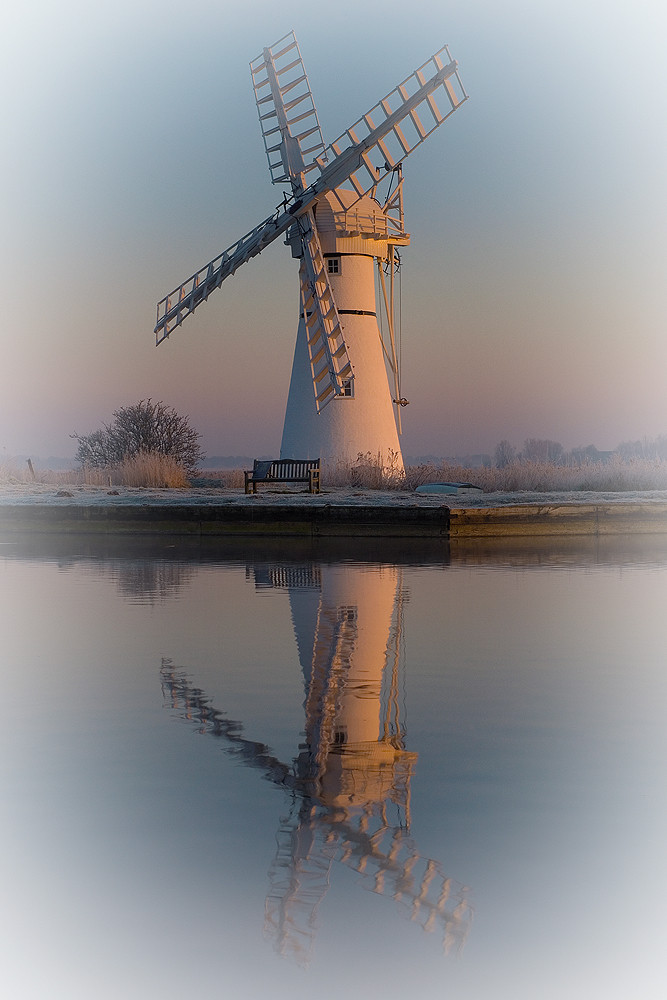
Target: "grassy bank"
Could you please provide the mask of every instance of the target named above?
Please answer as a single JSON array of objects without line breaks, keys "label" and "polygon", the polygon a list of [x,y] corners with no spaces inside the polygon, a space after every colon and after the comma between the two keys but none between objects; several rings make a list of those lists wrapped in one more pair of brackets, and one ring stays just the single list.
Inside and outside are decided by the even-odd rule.
[{"label": "grassy bank", "polygon": [[[486,493],[503,492],[562,492],[577,491],[616,492],[654,490],[667,490],[667,460],[625,459],[615,455],[611,460],[558,465],[553,463],[517,460],[502,468],[490,467],[472,468],[448,463],[408,466],[403,474],[368,460],[360,460],[352,466],[323,470],[323,486],[370,490],[391,490],[412,492],[417,486],[432,482],[470,482]],[[243,488],[243,470],[206,471],[189,478],[183,466],[162,455],[142,455],[111,468],[58,471],[32,471],[27,465],[20,467],[10,462],[0,466],[0,484],[40,483],[58,485],[87,485],[107,487],[187,488],[192,485],[216,486],[229,489]]]}]

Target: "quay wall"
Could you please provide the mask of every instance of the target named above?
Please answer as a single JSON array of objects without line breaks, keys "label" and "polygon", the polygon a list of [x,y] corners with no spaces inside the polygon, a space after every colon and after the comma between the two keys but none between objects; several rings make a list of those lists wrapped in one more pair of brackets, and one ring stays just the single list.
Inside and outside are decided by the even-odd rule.
[{"label": "quay wall", "polygon": [[467,507],[453,508],[443,505],[424,506],[405,504],[264,504],[259,502],[249,505],[244,503],[208,504],[156,503],[134,504],[21,504],[0,506],[0,537],[30,533],[48,533],[126,535],[165,535],[199,537],[232,536],[329,537],[468,538],[523,537],[553,535],[587,535],[667,533],[667,502],[576,504],[517,504],[494,507]]}]

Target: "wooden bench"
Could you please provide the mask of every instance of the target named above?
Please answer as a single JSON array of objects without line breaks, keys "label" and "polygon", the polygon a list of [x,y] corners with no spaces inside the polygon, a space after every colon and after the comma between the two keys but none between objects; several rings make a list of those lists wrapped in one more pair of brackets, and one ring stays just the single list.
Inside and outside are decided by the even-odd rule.
[{"label": "wooden bench", "polygon": [[255,460],[253,470],[244,470],[245,484],[245,493],[257,493],[257,483],[308,483],[309,493],[320,493],[320,459],[312,460],[283,459],[269,461]]}]

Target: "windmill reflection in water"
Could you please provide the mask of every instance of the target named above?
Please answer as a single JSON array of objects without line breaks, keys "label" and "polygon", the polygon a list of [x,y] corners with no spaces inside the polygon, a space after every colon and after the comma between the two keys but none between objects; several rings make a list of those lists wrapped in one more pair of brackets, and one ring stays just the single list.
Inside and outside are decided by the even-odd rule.
[{"label": "windmill reflection in water", "polygon": [[264,931],[273,939],[276,950],[306,964],[314,943],[318,908],[328,889],[334,862],[342,863],[359,873],[366,887],[408,907],[410,918],[429,932],[439,931],[445,951],[459,950],[466,938],[472,915],[465,888],[447,876],[437,861],[422,856],[410,835],[410,785],[418,754],[405,750],[405,729],[401,716],[400,672],[404,605],[407,599],[399,567],[391,566],[261,563],[248,568],[257,588],[286,588],[289,592],[292,617],[305,684],[305,740],[291,764],[280,761],[266,744],[246,738],[243,725],[212,705],[207,693],[191,684],[185,672],[164,659],[161,670],[164,695],[170,707],[204,731],[224,740],[234,755],[290,794],[290,807],[279,823],[276,854],[270,867]]}]

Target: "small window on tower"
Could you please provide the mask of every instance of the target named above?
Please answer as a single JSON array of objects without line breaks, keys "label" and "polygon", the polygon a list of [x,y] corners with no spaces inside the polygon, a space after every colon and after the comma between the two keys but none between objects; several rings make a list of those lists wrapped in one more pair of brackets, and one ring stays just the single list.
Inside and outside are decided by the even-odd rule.
[{"label": "small window on tower", "polygon": [[342,395],[345,397],[353,397],[353,383],[351,379],[348,379],[343,381],[342,385],[343,389]]},{"label": "small window on tower", "polygon": [[341,261],[339,256],[327,257],[327,268],[328,274],[341,274]]}]

